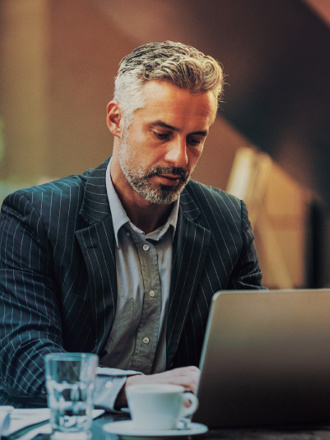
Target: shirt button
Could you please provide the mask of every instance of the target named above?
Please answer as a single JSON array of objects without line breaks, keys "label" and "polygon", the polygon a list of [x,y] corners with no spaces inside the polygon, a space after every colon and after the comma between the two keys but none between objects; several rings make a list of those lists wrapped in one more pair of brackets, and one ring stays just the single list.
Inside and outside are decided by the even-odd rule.
[{"label": "shirt button", "polygon": [[112,382],[111,381],[107,381],[105,385],[105,389],[106,387],[107,389],[111,388],[112,384]]},{"label": "shirt button", "polygon": [[149,293],[149,296],[153,298],[153,296],[154,298],[156,294],[155,291],[151,290]]},{"label": "shirt button", "polygon": [[143,250],[146,251],[150,250],[149,249],[149,246],[146,244],[143,245]]},{"label": "shirt button", "polygon": [[150,339],[148,337],[144,337],[143,339],[143,343],[147,345],[148,343],[149,345]]}]

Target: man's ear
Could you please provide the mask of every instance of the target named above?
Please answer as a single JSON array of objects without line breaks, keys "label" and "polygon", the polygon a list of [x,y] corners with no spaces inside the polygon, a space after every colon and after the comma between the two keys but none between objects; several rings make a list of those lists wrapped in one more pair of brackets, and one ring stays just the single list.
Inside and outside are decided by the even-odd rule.
[{"label": "man's ear", "polygon": [[107,123],[107,126],[109,130],[113,135],[117,137],[121,137],[123,124],[122,123],[122,113],[119,106],[118,102],[114,100],[113,100],[108,103],[107,108],[107,115],[106,119]]}]

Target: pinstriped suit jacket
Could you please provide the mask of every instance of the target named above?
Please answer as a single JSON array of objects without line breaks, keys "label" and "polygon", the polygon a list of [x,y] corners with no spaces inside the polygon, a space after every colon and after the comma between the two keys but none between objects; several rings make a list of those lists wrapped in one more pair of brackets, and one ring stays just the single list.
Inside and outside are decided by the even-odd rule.
[{"label": "pinstriped suit jacket", "polygon": [[[0,345],[0,403],[40,402],[45,398],[43,357],[49,352],[66,350],[102,353],[114,320],[117,294],[113,227],[105,186],[105,172],[108,160],[97,168],[47,184],[19,191],[7,197],[3,204],[0,220]],[[245,206],[243,202],[217,189],[190,181],[181,195],[177,231],[174,241],[172,274],[167,333],[167,368],[188,365],[198,365],[211,298],[216,291],[224,289],[247,289],[260,288],[261,273]]]}]

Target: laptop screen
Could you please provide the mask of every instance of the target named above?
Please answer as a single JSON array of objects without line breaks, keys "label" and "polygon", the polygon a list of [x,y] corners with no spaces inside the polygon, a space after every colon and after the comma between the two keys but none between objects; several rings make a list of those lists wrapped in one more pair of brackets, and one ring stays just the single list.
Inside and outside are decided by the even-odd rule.
[{"label": "laptop screen", "polygon": [[315,290],[234,291],[221,292],[214,294],[201,359],[201,376],[197,392],[200,402],[199,408],[192,421],[203,423],[211,428],[251,426],[278,426],[323,423],[330,423],[330,290]]}]

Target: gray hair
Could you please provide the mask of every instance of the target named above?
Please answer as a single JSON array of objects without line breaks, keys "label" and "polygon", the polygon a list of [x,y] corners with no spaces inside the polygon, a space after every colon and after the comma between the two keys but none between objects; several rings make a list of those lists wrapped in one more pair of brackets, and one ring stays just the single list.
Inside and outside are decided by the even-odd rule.
[{"label": "gray hair", "polygon": [[135,49],[129,54],[122,59],[115,82],[114,98],[119,104],[124,116],[126,130],[132,121],[134,113],[137,109],[144,106],[142,91],[143,84],[152,80],[164,80],[180,88],[188,90],[192,93],[205,93],[211,91],[213,92],[219,104],[221,100],[224,80],[224,76],[223,71],[219,63],[213,58],[204,54],[193,47],[181,43],[169,41],[145,44]]}]

